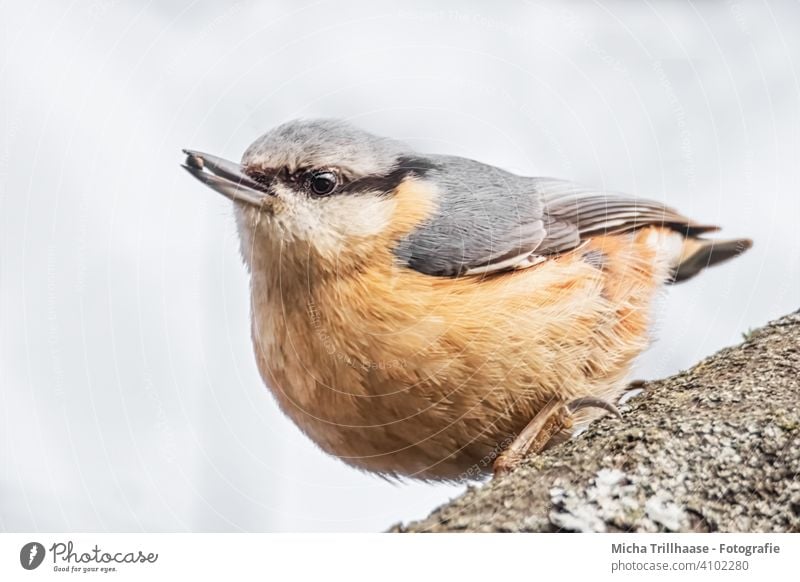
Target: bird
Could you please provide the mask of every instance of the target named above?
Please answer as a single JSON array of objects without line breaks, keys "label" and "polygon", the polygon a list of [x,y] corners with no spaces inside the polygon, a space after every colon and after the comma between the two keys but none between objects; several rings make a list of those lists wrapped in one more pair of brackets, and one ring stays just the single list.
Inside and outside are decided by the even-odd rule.
[{"label": "bird", "polygon": [[242,259],[250,275],[251,339],[258,371],[283,412],[322,450],[354,467],[386,477],[459,482],[505,475],[530,456],[567,440],[593,420],[607,414],[620,415],[616,404],[628,388],[632,363],[650,343],[654,304],[665,285],[686,281],[709,267],[741,254],[753,244],[748,238],[719,240],[706,236],[720,227],[692,220],[659,202],[583,186],[566,180],[523,176],[464,157],[419,152],[402,141],[379,136],[337,119],[295,119],[273,128],[250,144],[238,163],[186,148],[183,166],[193,177],[232,200]]}]

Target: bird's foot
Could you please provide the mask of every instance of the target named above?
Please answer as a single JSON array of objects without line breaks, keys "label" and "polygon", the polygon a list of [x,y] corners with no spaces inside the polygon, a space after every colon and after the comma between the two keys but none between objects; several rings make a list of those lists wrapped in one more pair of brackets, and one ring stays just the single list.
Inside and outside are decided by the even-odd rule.
[{"label": "bird's foot", "polygon": [[543,407],[503,453],[498,456],[493,465],[493,471],[495,477],[507,474],[517,467],[528,454],[541,452],[554,435],[562,430],[571,428],[574,424],[573,415],[580,410],[586,408],[599,408],[621,418],[621,414],[616,406],[602,399],[591,396],[578,398],[567,403],[557,400],[552,400]]},{"label": "bird's foot", "polygon": [[647,381],[639,379],[637,380],[630,381],[620,396],[618,404],[621,405],[627,403],[629,400],[638,396],[647,390]]}]

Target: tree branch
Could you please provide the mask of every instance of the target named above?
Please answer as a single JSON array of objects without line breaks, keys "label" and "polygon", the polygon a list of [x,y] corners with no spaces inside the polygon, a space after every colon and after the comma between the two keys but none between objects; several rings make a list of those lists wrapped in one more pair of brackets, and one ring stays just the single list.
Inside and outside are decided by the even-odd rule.
[{"label": "tree branch", "polygon": [[689,370],[663,380],[647,383],[643,394],[632,399],[623,408],[623,421],[607,417],[593,423],[585,433],[540,455],[530,457],[515,472],[480,487],[470,487],[464,494],[439,508],[424,520],[392,527],[392,531],[493,531],[644,531],[736,531],[747,532],[800,531],[800,312],[795,312],[747,335],[743,344],[723,350]]}]

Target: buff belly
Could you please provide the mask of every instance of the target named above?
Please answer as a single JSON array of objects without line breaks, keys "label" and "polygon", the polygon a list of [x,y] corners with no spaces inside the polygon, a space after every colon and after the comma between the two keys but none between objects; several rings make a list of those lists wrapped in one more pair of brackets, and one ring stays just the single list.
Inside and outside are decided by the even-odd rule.
[{"label": "buff belly", "polygon": [[[666,273],[646,230],[635,236],[598,237],[583,249],[529,269],[485,280],[431,278],[410,271],[361,274],[376,281],[336,280],[319,287],[278,293],[273,289],[253,285],[253,341],[260,373],[285,413],[322,449],[354,466],[379,473],[430,479],[466,479],[491,471],[493,461],[550,398],[568,399],[589,395],[613,399],[623,390],[631,362],[647,345],[651,303]],[[415,297],[414,305],[397,298]],[[372,289],[371,297],[364,297],[364,288]]]}]

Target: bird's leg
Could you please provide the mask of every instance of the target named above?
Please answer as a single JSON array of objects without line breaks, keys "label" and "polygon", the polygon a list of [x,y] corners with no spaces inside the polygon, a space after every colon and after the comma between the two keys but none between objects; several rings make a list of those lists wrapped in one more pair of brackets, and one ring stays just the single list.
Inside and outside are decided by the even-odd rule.
[{"label": "bird's leg", "polygon": [[540,452],[552,436],[565,427],[565,422],[571,423],[571,419],[568,418],[564,404],[560,400],[552,399],[540,410],[509,446],[497,458],[493,464],[493,470],[495,477],[511,472],[522,460],[529,451]]},{"label": "bird's leg", "polygon": [[573,425],[573,414],[584,408],[600,408],[616,416],[621,417],[618,409],[612,404],[597,397],[580,397],[565,404],[559,400],[550,400],[535,416],[505,451],[498,456],[493,465],[494,476],[499,476],[510,472],[517,467],[527,454],[541,452],[553,436],[563,429],[570,429]]}]

